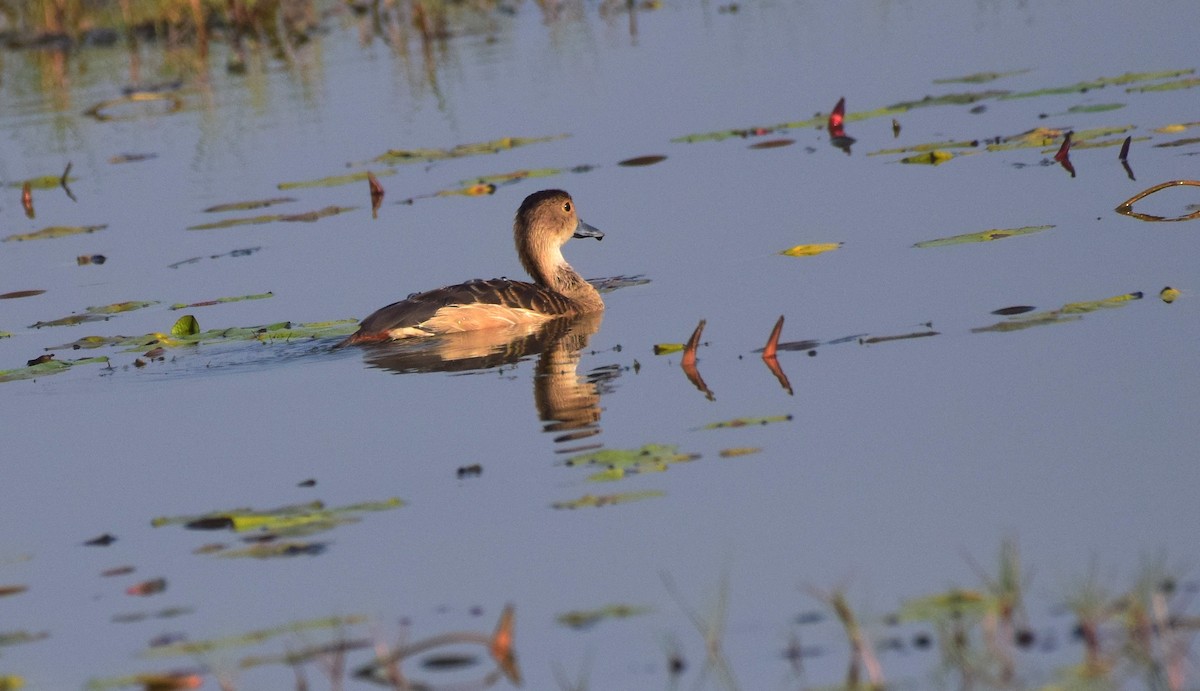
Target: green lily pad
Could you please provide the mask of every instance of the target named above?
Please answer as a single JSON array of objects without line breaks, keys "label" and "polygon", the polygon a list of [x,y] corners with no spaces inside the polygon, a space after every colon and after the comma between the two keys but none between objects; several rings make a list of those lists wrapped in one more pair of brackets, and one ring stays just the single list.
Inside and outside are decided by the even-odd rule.
[{"label": "green lily pad", "polygon": [[958,77],[933,79],[933,83],[937,84],[958,83],[980,84],[998,80],[1005,77],[1029,73],[1029,68],[1009,71],[999,72],[980,72]]},{"label": "green lily pad", "polygon": [[176,303],[171,305],[168,309],[173,310],[210,306],[241,301],[266,299],[273,297],[273,292],[268,291],[267,293],[227,297],[223,297],[210,300],[192,303]]},{"label": "green lily pad", "polygon": [[583,508],[599,508],[612,505],[627,503],[665,496],[664,492],[656,490],[647,490],[605,495],[596,495],[588,494],[573,500],[552,503],[552,509],[571,510]]},{"label": "green lily pad", "polygon": [[386,169],[377,172],[373,171],[365,171],[321,178],[313,180],[279,183],[276,188],[283,190],[324,187],[333,187],[367,181],[372,173],[377,177],[387,177],[396,174],[396,169]]},{"label": "green lily pad", "polygon": [[50,360],[26,367],[9,370],[0,370],[0,382],[6,382],[31,379],[63,372],[75,366],[85,364],[107,364],[109,360],[104,356],[79,359],[71,361],[67,360]]},{"label": "green lily pad", "polygon": [[227,228],[243,225],[250,225],[277,222],[313,222],[322,218],[354,210],[359,207],[329,206],[321,209],[297,214],[274,214],[243,218],[226,219],[221,221],[190,226],[186,230],[203,230]]},{"label": "green lily pad", "polygon": [[1053,224],[1006,229],[994,229],[915,243],[913,247],[922,248],[936,247],[959,244],[984,242],[1040,232],[1055,227]]},{"label": "green lily pad", "polygon": [[14,241],[26,241],[58,238],[81,234],[89,234],[107,228],[107,224],[88,226],[50,226],[34,232],[10,235],[4,238],[3,242]]},{"label": "green lily pad", "polygon": [[612,604],[589,610],[572,610],[556,616],[556,621],[560,624],[578,630],[589,628],[606,619],[623,619],[648,613],[653,611],[652,607],[621,604]]},{"label": "green lily pad", "polygon": [[215,213],[231,211],[244,211],[267,207],[283,203],[295,202],[297,199],[290,197],[277,197],[275,198],[228,203],[216,205],[203,209],[207,213]]},{"label": "green lily pad", "polygon": [[566,138],[566,134],[526,138],[516,137],[508,137],[486,142],[459,145],[448,149],[425,148],[402,150],[390,150],[373,159],[377,163],[394,164],[425,162],[485,154],[490,154],[538,143],[548,142]]}]

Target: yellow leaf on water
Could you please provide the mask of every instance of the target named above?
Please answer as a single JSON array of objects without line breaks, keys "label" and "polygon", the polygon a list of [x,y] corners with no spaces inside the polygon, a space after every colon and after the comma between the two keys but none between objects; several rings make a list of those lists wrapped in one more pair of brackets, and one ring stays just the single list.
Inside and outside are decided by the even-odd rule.
[{"label": "yellow leaf on water", "polygon": [[934,150],[927,153],[923,153],[917,154],[900,159],[900,163],[911,164],[939,165],[954,158],[956,154],[941,150]]},{"label": "yellow leaf on water", "polygon": [[1170,304],[1181,294],[1179,290],[1168,286],[1163,288],[1159,295],[1161,300],[1165,303]]},{"label": "yellow leaf on water", "polygon": [[834,243],[827,243],[805,244],[797,245],[779,252],[781,255],[797,257],[806,256],[813,256],[840,248],[845,243],[839,242]]},{"label": "yellow leaf on water", "polygon": [[661,344],[654,344],[654,355],[660,355],[673,353],[682,351],[685,347],[684,344],[678,343],[665,343]]}]

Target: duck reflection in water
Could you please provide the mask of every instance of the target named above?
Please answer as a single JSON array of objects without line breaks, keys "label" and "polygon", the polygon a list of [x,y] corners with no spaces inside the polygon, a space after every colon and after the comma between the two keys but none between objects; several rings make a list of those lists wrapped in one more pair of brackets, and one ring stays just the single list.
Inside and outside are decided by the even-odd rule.
[{"label": "duck reflection in water", "polygon": [[601,415],[600,398],[608,383],[619,374],[618,368],[601,368],[582,377],[577,372],[582,350],[586,348],[590,337],[598,331],[603,317],[602,311],[570,318],[561,318],[540,324],[526,324],[503,329],[486,329],[428,338],[408,339],[364,348],[364,361],[370,366],[398,373],[429,372],[468,372],[498,368],[537,356],[534,377],[534,403],[545,432],[558,433],[555,442],[565,442],[599,434],[598,423]]}]

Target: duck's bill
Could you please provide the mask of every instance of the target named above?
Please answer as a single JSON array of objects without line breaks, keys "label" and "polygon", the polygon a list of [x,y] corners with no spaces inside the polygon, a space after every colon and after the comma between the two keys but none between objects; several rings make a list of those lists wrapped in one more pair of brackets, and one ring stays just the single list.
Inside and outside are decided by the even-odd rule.
[{"label": "duck's bill", "polygon": [[574,232],[573,237],[578,238],[594,238],[598,240],[602,240],[604,236],[604,233],[598,229],[580,220]]}]

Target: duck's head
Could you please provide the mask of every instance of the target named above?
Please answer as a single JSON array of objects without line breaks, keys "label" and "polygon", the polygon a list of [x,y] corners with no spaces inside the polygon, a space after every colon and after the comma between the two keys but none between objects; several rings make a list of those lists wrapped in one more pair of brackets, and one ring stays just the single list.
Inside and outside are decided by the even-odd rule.
[{"label": "duck's head", "polygon": [[603,239],[603,232],[579,219],[573,198],[564,190],[550,189],[536,192],[526,197],[517,212],[514,223],[514,238],[522,265],[536,280],[544,276],[544,270],[564,262],[559,248],[572,237]]}]

